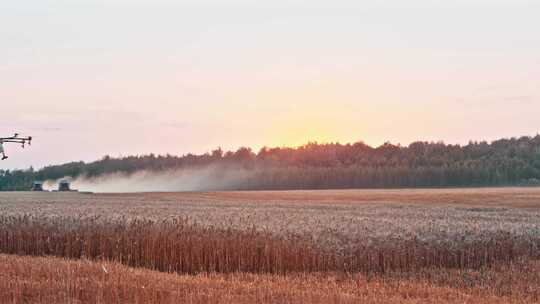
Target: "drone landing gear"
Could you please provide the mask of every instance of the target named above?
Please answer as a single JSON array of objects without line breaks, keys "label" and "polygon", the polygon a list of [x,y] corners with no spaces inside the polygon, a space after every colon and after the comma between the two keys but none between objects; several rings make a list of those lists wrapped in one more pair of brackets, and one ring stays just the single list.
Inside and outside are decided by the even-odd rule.
[{"label": "drone landing gear", "polygon": [[4,155],[2,158],[2,160],[9,159],[7,158],[9,157]]}]

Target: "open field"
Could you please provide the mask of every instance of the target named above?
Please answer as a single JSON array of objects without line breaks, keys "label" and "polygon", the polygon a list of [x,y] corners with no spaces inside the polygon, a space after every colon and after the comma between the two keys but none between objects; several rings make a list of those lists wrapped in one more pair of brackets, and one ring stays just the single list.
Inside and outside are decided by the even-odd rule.
[{"label": "open field", "polygon": [[[57,258],[22,258],[8,255],[0,256],[2,281],[13,285],[1,287],[0,301],[17,303],[78,302],[90,303],[111,302],[171,303],[181,301],[196,303],[353,303],[361,301],[369,303],[527,303],[538,302],[540,291],[538,260],[540,256],[540,188],[493,188],[487,189],[389,190],[182,193],[106,194],[48,193],[0,193],[0,253],[71,258],[68,262]],[[52,285],[39,283],[45,277]]]},{"label": "open field", "polygon": [[317,243],[336,250],[345,250],[362,240],[366,242],[384,239],[404,239],[437,240],[443,242],[453,242],[457,240],[477,240],[494,233],[505,232],[524,238],[540,237],[540,188],[486,188],[479,189],[405,190],[373,190],[253,192],[178,193],[104,194],[48,193],[0,193],[0,214],[5,215],[29,214],[43,216],[62,216],[115,218],[120,217],[160,220],[175,218],[187,218],[201,225],[242,230],[253,228],[270,232],[279,236],[294,234],[311,238]]},{"label": "open field", "polygon": [[256,203],[260,204],[293,203],[353,204],[390,203],[421,205],[425,204],[441,206],[448,205],[505,207],[540,209],[540,187],[500,187],[498,188],[455,188],[433,189],[401,189],[379,190],[307,190],[285,191],[239,191],[205,192],[153,193],[102,194],[82,195],[75,193],[60,193],[52,192],[48,193],[26,192],[0,192],[0,202],[5,203],[15,202],[20,203],[36,203],[35,199],[40,199],[39,203],[54,202],[58,203],[77,202],[111,203],[118,202],[118,200],[138,202],[142,201],[153,204],[170,201],[182,202],[215,203],[231,204],[238,203]]}]

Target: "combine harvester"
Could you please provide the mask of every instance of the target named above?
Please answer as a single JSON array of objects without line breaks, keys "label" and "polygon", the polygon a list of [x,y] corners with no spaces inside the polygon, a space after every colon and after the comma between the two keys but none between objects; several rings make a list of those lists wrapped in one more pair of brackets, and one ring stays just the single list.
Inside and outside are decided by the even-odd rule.
[{"label": "combine harvester", "polygon": [[87,191],[80,191],[76,189],[71,189],[71,183],[69,180],[63,179],[64,180],[60,180],[58,184],[58,190],[53,190],[53,192],[73,192],[83,194],[93,194],[93,192]]},{"label": "combine harvester", "polygon": [[[22,148],[25,148],[26,144],[30,146],[33,138],[31,136],[25,137],[20,137],[18,133],[16,133],[11,137],[0,137],[0,159],[5,161],[8,157],[4,146],[7,143],[17,143],[22,145]],[[52,192],[76,192],[88,194],[92,192],[80,192],[77,190],[71,190],[71,183],[67,180],[64,179],[59,181],[58,188],[57,190],[53,190]],[[40,181],[35,181],[32,186],[31,191],[42,192],[49,192],[43,189],[44,182]]]},{"label": "combine harvester", "polygon": [[52,191],[55,192],[78,192],[78,190],[72,190],[71,187],[71,183],[67,180],[60,180],[58,184],[58,190]]},{"label": "combine harvester", "polygon": [[43,192],[44,190],[43,186],[43,182],[39,181],[35,181],[33,184],[31,191],[39,192]]},{"label": "combine harvester", "polygon": [[74,192],[86,194],[90,193],[92,192],[80,192],[79,190],[71,189],[71,183],[68,179],[63,179],[58,182],[58,188],[53,190],[45,190],[43,186],[45,182],[39,181],[35,181],[33,184],[31,191],[38,192]]}]

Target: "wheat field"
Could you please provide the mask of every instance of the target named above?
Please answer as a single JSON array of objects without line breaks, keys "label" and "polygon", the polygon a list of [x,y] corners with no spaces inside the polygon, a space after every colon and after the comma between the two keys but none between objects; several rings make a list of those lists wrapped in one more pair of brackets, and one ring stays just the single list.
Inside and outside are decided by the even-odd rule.
[{"label": "wheat field", "polygon": [[382,277],[371,277],[360,274],[324,273],[301,273],[286,276],[250,273],[181,275],[153,271],[141,268],[130,268],[117,263],[82,260],[68,260],[46,257],[22,257],[10,255],[0,255],[0,298],[3,303],[187,303],[246,303],[355,303],[424,304],[449,303],[533,303],[538,301],[538,276],[540,265],[523,265],[487,270],[481,274],[476,271],[464,271],[426,270],[408,278],[403,278],[396,274]]},{"label": "wheat field", "polygon": [[540,282],[538,263],[540,242],[540,188],[487,188],[480,189],[378,190],[181,193],[105,194],[53,193],[0,193],[0,235],[1,271],[0,301],[8,303],[178,303],[519,303],[539,302]]}]

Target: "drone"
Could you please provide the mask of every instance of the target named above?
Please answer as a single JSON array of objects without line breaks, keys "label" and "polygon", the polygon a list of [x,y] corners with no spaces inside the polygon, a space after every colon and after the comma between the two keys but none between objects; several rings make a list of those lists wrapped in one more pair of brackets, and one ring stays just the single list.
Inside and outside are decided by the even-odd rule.
[{"label": "drone", "polygon": [[31,145],[32,138],[31,136],[27,137],[19,137],[19,133],[15,133],[15,135],[11,137],[1,138],[0,139],[0,148],[1,160],[5,160],[9,157],[5,154],[4,145],[6,143],[18,143],[22,145],[22,148],[24,148],[26,144]]}]

